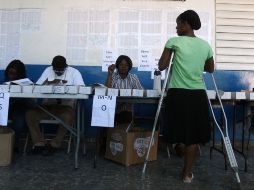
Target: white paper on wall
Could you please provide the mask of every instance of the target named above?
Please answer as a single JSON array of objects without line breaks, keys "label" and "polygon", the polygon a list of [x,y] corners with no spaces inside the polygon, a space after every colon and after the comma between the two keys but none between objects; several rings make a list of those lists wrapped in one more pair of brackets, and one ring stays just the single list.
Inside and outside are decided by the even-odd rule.
[{"label": "white paper on wall", "polygon": [[105,49],[103,50],[102,59],[102,71],[108,71],[108,66],[112,65],[110,64],[115,64],[116,60],[118,56],[118,54],[117,50],[113,49]]},{"label": "white paper on wall", "polygon": [[88,61],[92,62],[93,60],[89,59],[88,50],[96,48],[100,48],[107,47],[109,43],[110,35],[109,31],[110,31],[110,10],[97,10],[93,9],[89,10],[79,10],[71,9],[68,11],[67,30],[67,58],[70,63],[76,63],[82,64]]},{"label": "white paper on wall", "polygon": [[25,9],[21,10],[21,32],[39,32],[41,28],[41,9]]},{"label": "white paper on wall", "polygon": [[120,9],[118,12],[118,17],[116,27],[117,25],[116,42],[116,46],[118,49],[119,55],[124,54],[122,55],[126,55],[130,57],[133,63],[138,62],[138,58],[139,38],[139,16],[140,14],[138,10],[130,9]]},{"label": "white paper on wall", "polygon": [[7,93],[0,92],[0,125],[3,126],[7,126],[8,120],[9,102],[9,99],[10,95],[11,94]]},{"label": "white paper on wall", "polygon": [[2,9],[0,12],[1,17],[0,22],[0,69],[5,69],[9,62],[14,59],[17,59],[19,54],[20,42],[20,11],[17,9]]},{"label": "white paper on wall", "polygon": [[95,95],[93,99],[92,117],[91,122],[91,126],[104,127],[114,127],[115,108],[116,106],[116,97],[114,96],[109,96]]},{"label": "white paper on wall", "polygon": [[139,58],[138,71],[151,71],[152,67],[151,66],[151,62],[149,61],[153,60],[151,58],[151,50],[145,49],[141,49],[139,52]]},{"label": "white paper on wall", "polygon": [[179,15],[182,12],[174,11],[169,11],[167,14],[167,38],[170,38],[174,36],[177,36],[176,29],[176,19]]}]

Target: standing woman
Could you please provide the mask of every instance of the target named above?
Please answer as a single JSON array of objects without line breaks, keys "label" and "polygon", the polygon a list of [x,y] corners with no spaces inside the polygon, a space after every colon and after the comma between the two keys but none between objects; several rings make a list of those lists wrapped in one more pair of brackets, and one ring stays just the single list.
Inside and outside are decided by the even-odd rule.
[{"label": "standing woman", "polygon": [[172,53],[174,52],[174,56],[172,66],[172,73],[167,85],[168,90],[165,102],[166,102],[166,123],[169,131],[169,135],[168,139],[169,143],[182,143],[185,145],[184,149],[184,164],[181,175],[182,179],[184,183],[191,183],[193,178],[192,167],[196,157],[199,143],[209,143],[210,136],[209,107],[204,84],[202,79],[203,71],[206,71],[212,73],[214,70],[213,52],[209,44],[205,41],[195,36],[194,31],[200,29],[201,25],[200,19],[197,13],[192,10],[187,10],[179,15],[176,21],[177,25],[176,28],[178,36],[169,39],[166,44],[163,52],[159,61],[159,69],[162,70],[166,69],[169,65]]},{"label": "standing woman", "polygon": [[[19,141],[21,133],[25,131],[26,127],[25,116],[26,111],[34,106],[35,102],[30,99],[16,98],[11,98],[9,104],[9,119],[11,119],[12,120],[11,127],[15,132],[15,151],[17,151],[18,153]],[[5,70],[5,82],[9,82],[17,80],[26,78],[26,71],[24,63],[19,60],[12,60],[8,65]]]}]

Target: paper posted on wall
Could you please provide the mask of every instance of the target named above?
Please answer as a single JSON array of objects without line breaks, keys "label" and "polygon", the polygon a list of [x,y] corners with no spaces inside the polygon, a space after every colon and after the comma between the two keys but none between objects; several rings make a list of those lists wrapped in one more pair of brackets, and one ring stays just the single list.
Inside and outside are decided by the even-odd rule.
[{"label": "paper posted on wall", "polygon": [[93,99],[92,115],[91,126],[104,127],[114,127],[115,108],[116,106],[116,98],[115,96],[111,96],[95,95]]},{"label": "paper posted on wall", "polygon": [[7,93],[0,92],[0,125],[3,126],[7,126],[8,120],[9,102],[9,99],[10,95],[11,94]]}]

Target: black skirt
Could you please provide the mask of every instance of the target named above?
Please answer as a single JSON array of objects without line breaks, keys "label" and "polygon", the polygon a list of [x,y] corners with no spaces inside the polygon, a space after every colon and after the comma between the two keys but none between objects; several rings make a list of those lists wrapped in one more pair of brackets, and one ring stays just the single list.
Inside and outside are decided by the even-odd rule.
[{"label": "black skirt", "polygon": [[209,142],[210,138],[210,125],[209,106],[207,96],[205,90],[200,90],[178,89],[174,88],[168,90],[166,98],[164,100],[165,105],[164,120],[164,140],[170,143],[182,143],[186,145],[199,144],[199,143],[203,144]]}]

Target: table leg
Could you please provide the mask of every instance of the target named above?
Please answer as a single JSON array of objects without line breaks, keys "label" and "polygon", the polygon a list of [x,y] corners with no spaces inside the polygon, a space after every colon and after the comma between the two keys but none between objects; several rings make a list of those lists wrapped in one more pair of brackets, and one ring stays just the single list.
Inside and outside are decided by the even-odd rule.
[{"label": "table leg", "polygon": [[[234,118],[233,122],[234,120],[233,127],[233,150],[234,150],[238,153],[243,156],[245,164],[245,166],[244,171],[247,172],[248,170],[248,161],[247,156],[244,152],[245,138],[245,129],[247,124],[246,119],[247,121],[247,113],[246,109],[247,109],[246,103],[245,103],[241,106],[243,106],[243,117],[242,115],[243,119],[242,129],[241,140],[241,147],[240,151],[236,146],[235,148],[235,138],[236,132],[235,134],[236,126],[236,108],[234,108]],[[233,106],[236,107],[236,106],[237,105]]]},{"label": "table leg", "polygon": [[78,154],[79,150],[80,138],[80,111],[81,113],[80,107],[80,103],[78,100],[77,105],[77,137],[76,135],[77,140],[76,144],[75,159],[75,169],[79,168],[78,167]]}]

